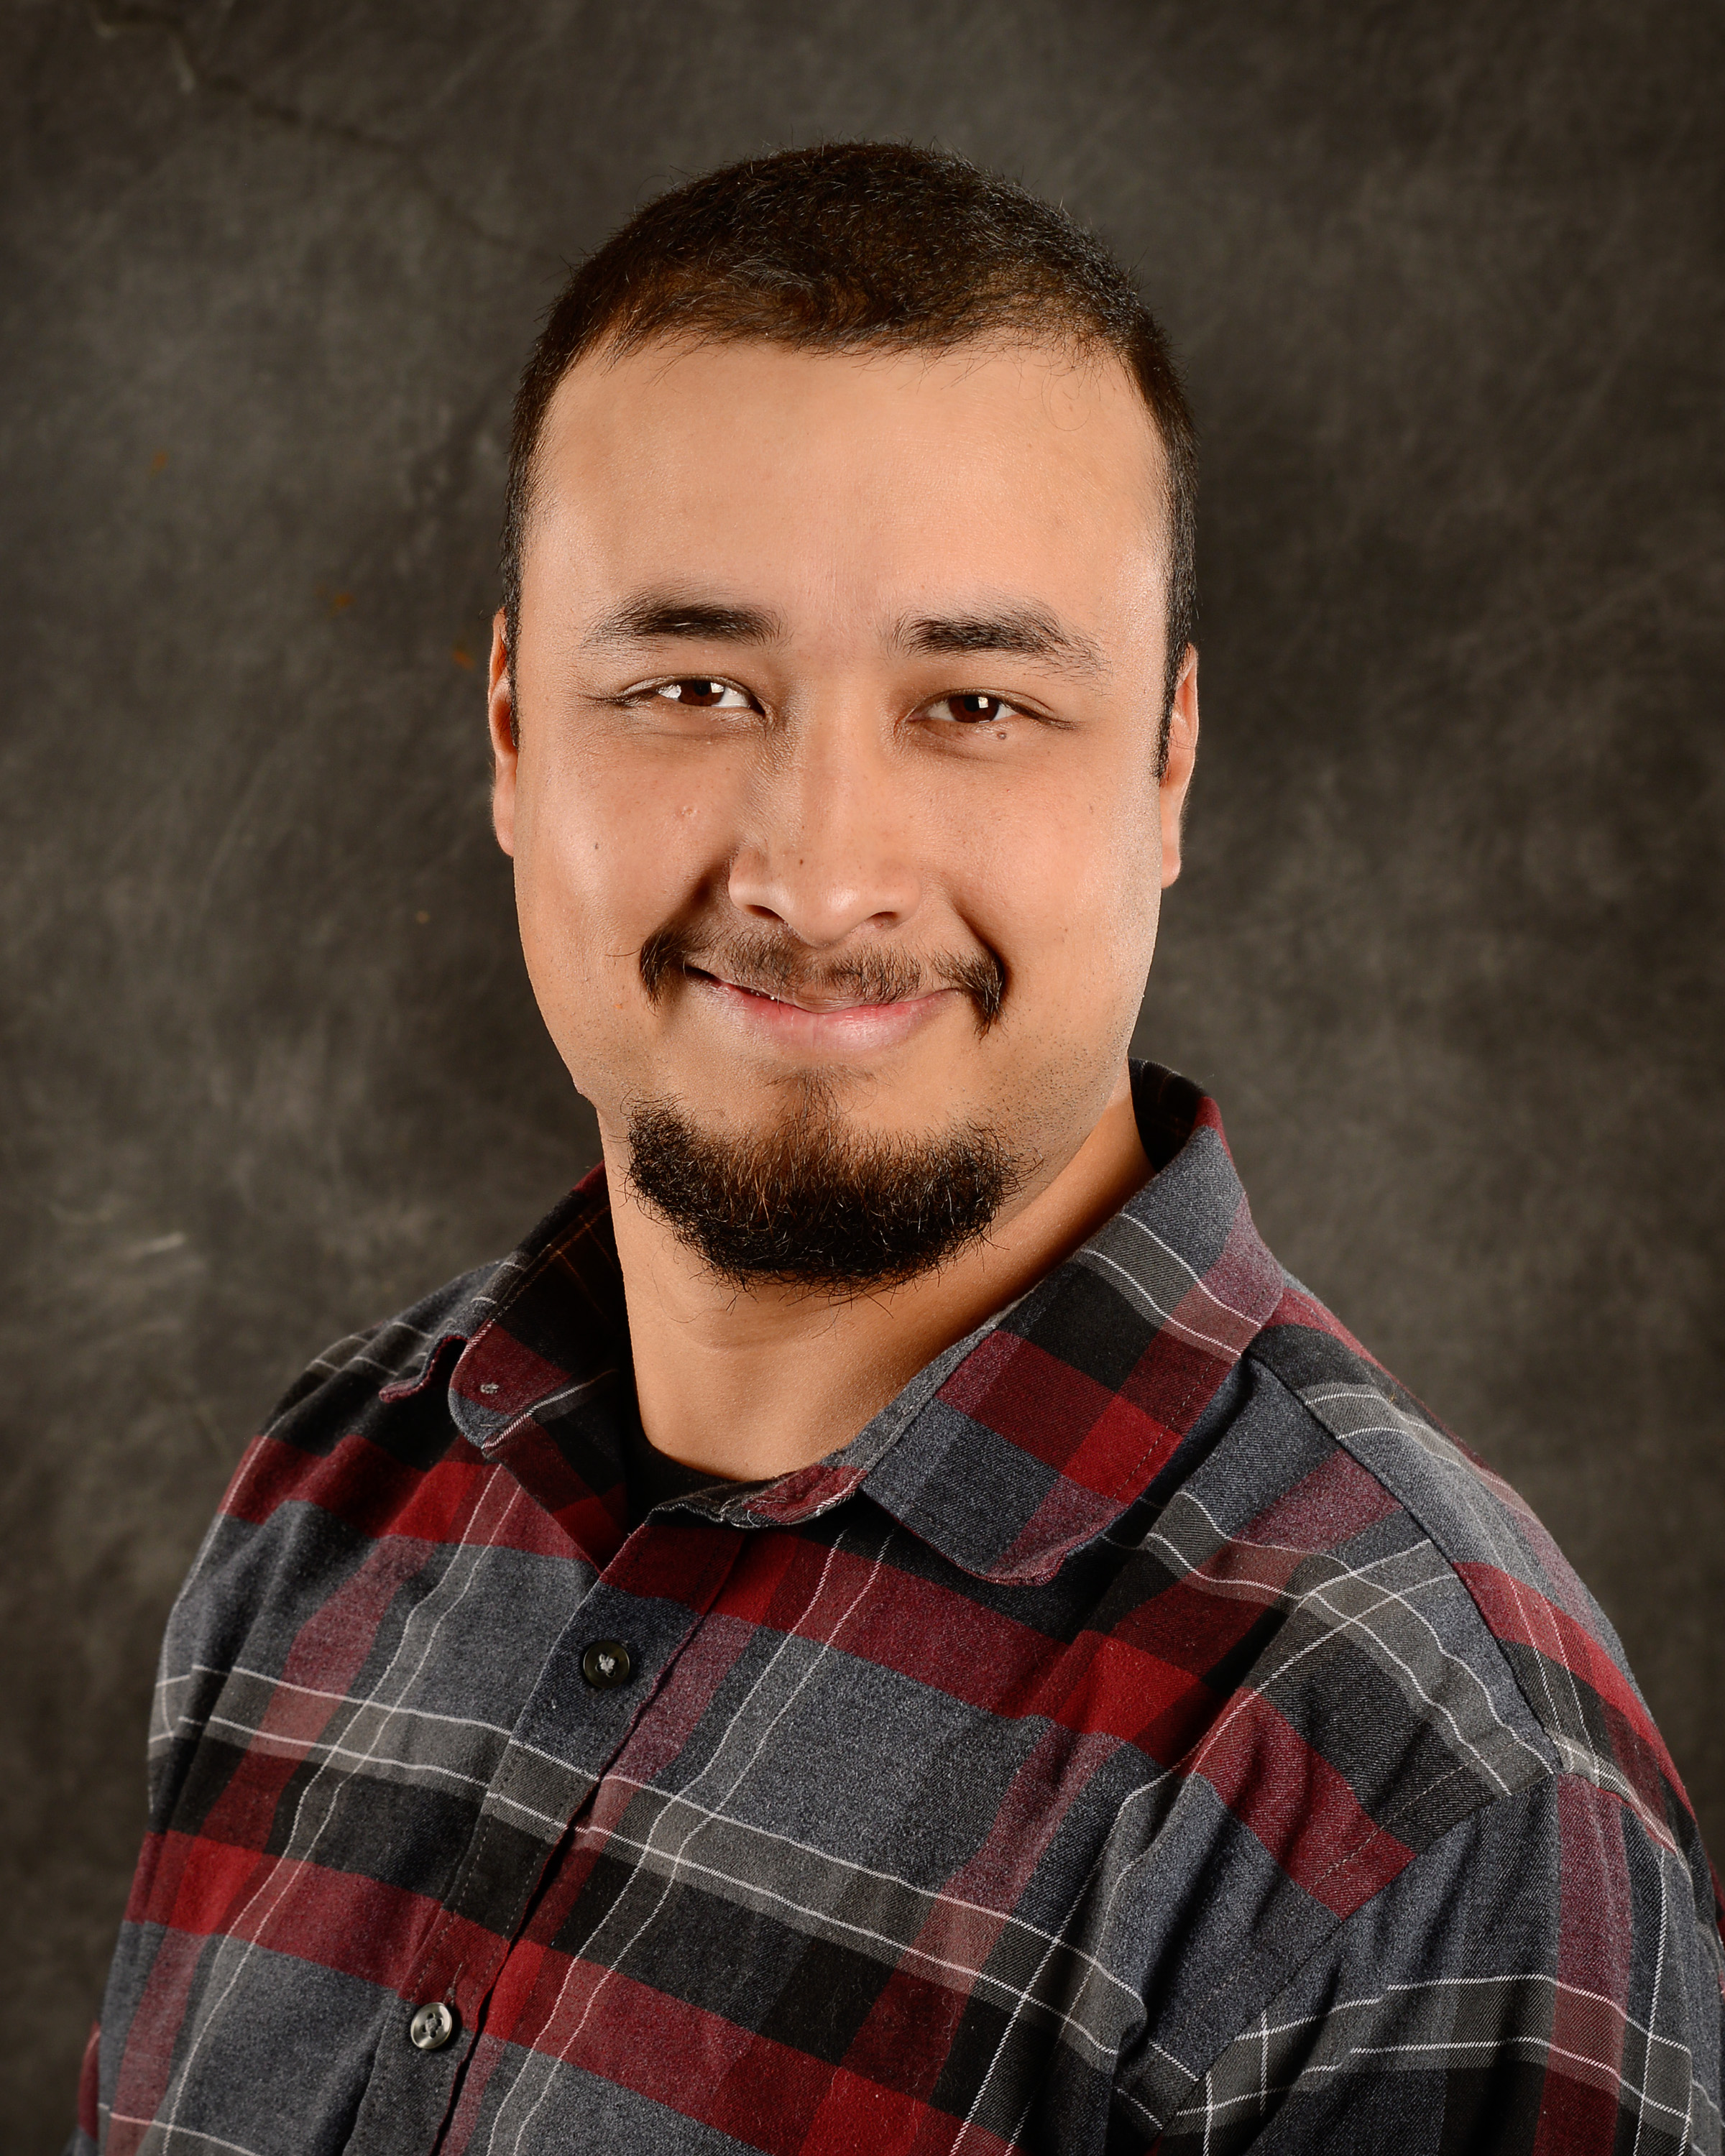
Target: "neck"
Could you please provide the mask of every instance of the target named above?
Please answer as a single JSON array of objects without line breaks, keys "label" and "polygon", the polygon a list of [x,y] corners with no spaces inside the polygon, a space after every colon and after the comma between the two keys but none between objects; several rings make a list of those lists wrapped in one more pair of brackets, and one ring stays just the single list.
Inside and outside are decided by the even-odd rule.
[{"label": "neck", "polygon": [[1062,1261],[1147,1182],[1152,1171],[1138,1136],[1126,1068],[1102,1116],[1065,1165],[996,1221],[988,1236],[936,1270],[893,1288],[843,1300],[772,1286],[742,1291],[709,1273],[658,1217],[636,1203],[627,1187],[627,1149],[605,1133],[605,1150],[643,1430],[657,1450],[718,1476],[747,1481],[776,1476],[811,1464],[851,1440],[927,1362]]}]

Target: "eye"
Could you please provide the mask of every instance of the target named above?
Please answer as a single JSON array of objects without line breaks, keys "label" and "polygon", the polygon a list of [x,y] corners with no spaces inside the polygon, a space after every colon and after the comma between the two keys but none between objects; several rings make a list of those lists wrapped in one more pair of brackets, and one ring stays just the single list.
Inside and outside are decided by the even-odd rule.
[{"label": "eye", "polygon": [[1016,707],[999,696],[986,692],[953,693],[937,699],[927,708],[932,716],[967,725],[985,725],[997,723],[1020,715]]},{"label": "eye", "polygon": [[654,685],[647,693],[651,698],[675,703],[684,707],[701,710],[746,710],[752,708],[752,701],[746,693],[731,683],[710,677],[682,677]]}]

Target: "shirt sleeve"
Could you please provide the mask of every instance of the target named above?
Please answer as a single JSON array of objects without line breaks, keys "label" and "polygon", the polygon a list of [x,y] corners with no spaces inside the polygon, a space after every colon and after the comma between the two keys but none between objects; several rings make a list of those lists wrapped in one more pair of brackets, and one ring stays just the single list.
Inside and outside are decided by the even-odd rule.
[{"label": "shirt sleeve", "polygon": [[100,2028],[99,2023],[91,2027],[83,2058],[79,2089],[77,2122],[64,2148],[64,2156],[94,2156],[100,2144],[100,2123],[98,2102],[98,2082]]},{"label": "shirt sleeve", "polygon": [[1717,1907],[1710,1878],[1697,1879],[1672,1840],[1617,1793],[1569,1774],[1498,1799],[1432,1845],[1351,1917],[1208,2064],[1169,2117],[1155,2120],[1122,2087],[1111,2148],[1153,2148],[1156,2156],[1719,2156],[1722,1986]]}]

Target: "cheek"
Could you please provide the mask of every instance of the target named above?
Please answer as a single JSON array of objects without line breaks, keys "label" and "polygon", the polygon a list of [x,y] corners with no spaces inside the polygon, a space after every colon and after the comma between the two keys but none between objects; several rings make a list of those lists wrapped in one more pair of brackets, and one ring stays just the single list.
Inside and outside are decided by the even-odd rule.
[{"label": "cheek", "polygon": [[1022,991],[1024,1005],[1051,1023],[1095,1024],[1102,1008],[1136,1006],[1153,947],[1160,896],[1160,842],[1155,803],[1147,788],[1122,796],[1099,788],[1064,801],[1045,793],[1024,803],[1021,813],[992,818],[987,839],[976,849],[975,927],[1002,953]]},{"label": "cheek", "polygon": [[528,773],[517,817],[516,879],[523,945],[536,988],[562,999],[634,975],[637,955],[644,938],[684,906],[703,879],[702,853],[710,843],[712,818],[700,812],[699,797],[661,771],[629,767],[595,757]]}]

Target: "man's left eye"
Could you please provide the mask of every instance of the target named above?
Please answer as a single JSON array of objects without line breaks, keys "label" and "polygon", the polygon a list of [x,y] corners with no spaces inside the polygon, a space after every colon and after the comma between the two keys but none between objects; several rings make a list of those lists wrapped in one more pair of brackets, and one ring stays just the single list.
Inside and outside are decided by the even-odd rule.
[{"label": "man's left eye", "polygon": [[930,708],[937,716],[967,724],[987,724],[1017,715],[1014,708],[1001,696],[978,692],[950,695],[940,699]]},{"label": "man's left eye", "polygon": [[743,691],[726,681],[703,677],[686,677],[660,684],[651,693],[655,696],[688,707],[705,710],[749,708],[749,700]]}]

